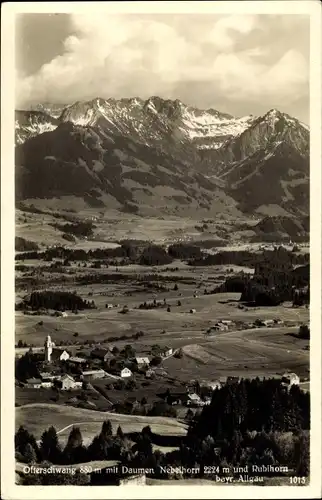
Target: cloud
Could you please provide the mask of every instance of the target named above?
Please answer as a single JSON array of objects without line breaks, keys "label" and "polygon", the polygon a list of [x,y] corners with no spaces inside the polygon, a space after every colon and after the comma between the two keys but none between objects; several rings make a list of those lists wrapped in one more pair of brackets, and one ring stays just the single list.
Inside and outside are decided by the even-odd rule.
[{"label": "cloud", "polygon": [[[278,26],[278,19],[270,20],[270,16],[234,15],[211,19],[200,16],[183,16],[179,19],[148,17],[133,15],[119,16],[95,15],[85,16],[73,15],[70,20],[71,33],[64,41],[63,52],[44,65],[35,74],[17,77],[16,88],[17,105],[21,106],[36,102],[49,101],[63,103],[97,97],[113,97],[138,96],[145,98],[156,94],[164,97],[182,98],[174,93],[186,84],[196,83],[207,87],[214,95],[214,106],[220,107],[220,96],[235,102],[242,99],[265,101],[271,106],[296,100],[307,91],[308,71],[307,57],[292,42],[296,36],[292,31],[292,22],[283,23],[283,34],[287,28],[290,36],[283,38],[283,44],[263,42],[274,38],[274,26]],[[195,96],[191,93],[190,104],[194,103]],[[190,95],[186,90],[184,96]]]}]

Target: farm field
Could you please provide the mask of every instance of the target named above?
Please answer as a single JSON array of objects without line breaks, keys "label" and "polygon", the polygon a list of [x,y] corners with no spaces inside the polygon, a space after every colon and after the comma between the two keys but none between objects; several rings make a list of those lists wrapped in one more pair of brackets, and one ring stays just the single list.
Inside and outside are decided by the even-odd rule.
[{"label": "farm field", "polygon": [[[309,355],[308,342],[295,337],[300,324],[309,322],[309,308],[293,308],[289,302],[273,307],[239,308],[240,293],[223,293],[204,295],[204,290],[212,288],[231,272],[236,273],[236,268],[231,270],[226,266],[192,267],[177,261],[168,266],[126,266],[118,268],[118,273],[129,277],[120,281],[108,280],[110,274],[115,275],[115,268],[94,270],[107,276],[107,283],[81,284],[67,284],[51,285],[49,289],[73,290],[85,300],[94,300],[97,308],[81,311],[76,315],[71,313],[66,317],[56,317],[45,315],[30,316],[16,311],[16,344],[20,340],[36,347],[42,347],[46,336],[50,335],[55,343],[68,349],[73,355],[84,348],[84,344],[116,345],[119,349],[130,343],[137,352],[149,352],[152,345],[169,346],[174,349],[183,348],[183,359],[170,358],[162,363],[169,377],[184,381],[198,378],[213,379],[231,375],[244,377],[281,375],[286,371],[295,371],[302,377],[308,378]],[[207,334],[207,330],[218,321],[228,319],[236,323],[232,331]],[[256,319],[267,320],[278,319],[283,323],[274,328],[245,329],[246,325],[253,323]],[[155,299],[165,306],[147,310],[138,307],[145,302],[151,303]],[[140,279],[151,274],[156,275],[149,289]],[[77,272],[85,276],[90,270],[75,268]],[[137,339],[132,338],[138,331],[145,335]],[[120,314],[124,306],[128,307],[127,314]],[[157,288],[156,283],[161,283],[166,289]],[[17,354],[25,352],[26,348],[16,350]],[[106,309],[107,303],[114,307]],[[174,290],[175,282],[178,289]]]}]

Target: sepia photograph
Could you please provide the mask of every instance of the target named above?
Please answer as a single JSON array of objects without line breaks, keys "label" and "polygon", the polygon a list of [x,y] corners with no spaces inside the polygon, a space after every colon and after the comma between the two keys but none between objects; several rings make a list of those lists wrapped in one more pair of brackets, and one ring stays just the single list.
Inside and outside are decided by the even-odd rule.
[{"label": "sepia photograph", "polygon": [[[12,109],[6,111],[13,116],[6,124],[8,155],[12,157],[13,215],[4,222],[12,225],[13,319],[1,331],[13,348],[1,349],[12,369],[12,434],[13,478],[16,498],[49,498],[46,486],[102,487],[107,496],[118,487],[118,498],[134,498],[136,487],[155,486],[144,490],[148,498],[164,498],[171,486],[176,498],[203,498],[203,489],[210,498],[220,497],[231,486],[235,498],[254,494],[256,486],[273,487],[275,499],[286,486],[286,498],[313,498],[321,489],[307,490],[320,477],[321,449],[311,452],[321,436],[312,432],[320,423],[320,385],[321,222],[319,128],[314,128],[312,106],[321,114],[319,78],[312,65],[313,16],[321,17],[318,2],[158,2],[102,2],[104,9],[86,2],[47,4],[25,3],[12,13]],[[95,488],[78,488],[80,498],[95,498]],[[49,493],[65,499],[62,488]],[[10,277],[1,288],[5,296]]]}]

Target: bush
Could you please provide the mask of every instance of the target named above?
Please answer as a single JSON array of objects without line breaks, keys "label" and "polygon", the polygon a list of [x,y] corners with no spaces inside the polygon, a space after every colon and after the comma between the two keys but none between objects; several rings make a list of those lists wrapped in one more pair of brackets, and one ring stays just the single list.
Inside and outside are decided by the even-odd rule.
[{"label": "bush", "polygon": [[157,356],[153,358],[152,359],[150,363],[151,366],[157,366],[161,364],[162,360],[162,358],[158,356]]},{"label": "bush", "polygon": [[308,325],[301,325],[298,333],[299,337],[305,339],[309,339],[310,337],[310,327],[309,329]]}]

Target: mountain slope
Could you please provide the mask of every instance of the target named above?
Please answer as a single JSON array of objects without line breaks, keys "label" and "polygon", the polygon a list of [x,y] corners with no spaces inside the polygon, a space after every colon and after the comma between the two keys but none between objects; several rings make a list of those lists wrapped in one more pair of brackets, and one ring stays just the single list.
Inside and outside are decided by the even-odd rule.
[{"label": "mountain slope", "polygon": [[[138,98],[105,100],[99,98],[86,102],[77,102],[65,108],[58,119],[39,112],[19,112],[17,133],[19,139],[16,151],[17,198],[21,200],[29,198],[48,198],[68,196],[81,197],[89,206],[109,206],[111,202],[127,210],[143,212],[147,209],[169,213],[203,211],[230,213],[236,215],[241,211],[247,213],[275,211],[279,214],[305,215],[309,213],[309,129],[297,120],[276,110],[271,110],[262,117],[247,116],[239,119],[212,109],[202,110],[187,106],[178,100],[173,101],[152,97],[145,101]],[[43,133],[47,128],[51,132]]]},{"label": "mountain slope", "polygon": [[89,206],[97,207],[108,206],[112,199],[121,208],[135,212],[140,208],[143,211],[149,207],[156,211],[161,209],[168,213],[189,212],[208,210],[238,214],[234,200],[226,195],[218,185],[201,174],[184,160],[183,161],[159,150],[135,142],[130,138],[109,136],[98,128],[76,126],[69,122],[60,125],[52,132],[42,134],[27,141],[16,148],[16,201],[38,198],[52,198],[66,196],[74,196],[83,198]]},{"label": "mountain slope", "polygon": [[251,212],[258,209],[263,205],[278,205],[292,213],[308,213],[309,207],[309,131],[297,120],[276,110],[271,110],[265,115],[256,119],[249,128],[236,137],[226,142],[217,153],[217,174],[225,183],[231,196],[239,202],[242,211]]},{"label": "mountain slope", "polygon": [[31,137],[34,137],[42,133],[54,130],[58,126],[59,122],[57,119],[47,114],[40,111],[27,111],[17,110],[15,113],[15,136],[16,144],[21,144]]}]

